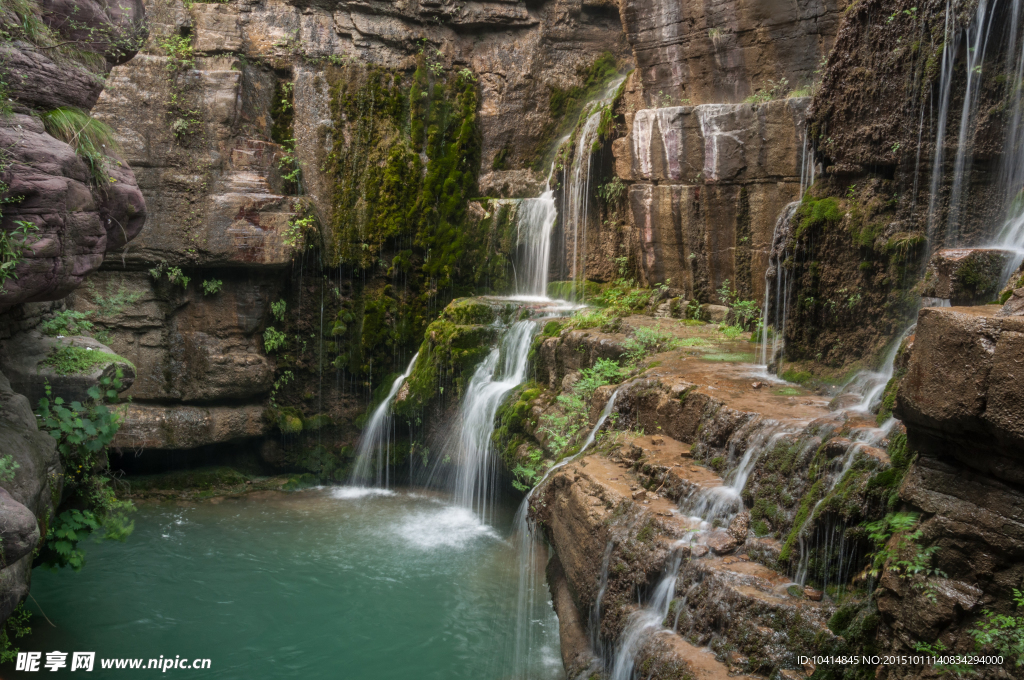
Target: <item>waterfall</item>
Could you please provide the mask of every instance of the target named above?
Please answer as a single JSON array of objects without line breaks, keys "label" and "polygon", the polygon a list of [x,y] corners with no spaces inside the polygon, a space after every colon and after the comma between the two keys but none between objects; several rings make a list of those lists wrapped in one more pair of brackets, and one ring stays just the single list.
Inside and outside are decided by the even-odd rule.
[{"label": "waterfall", "polygon": [[520,267],[516,269],[515,282],[515,290],[517,297],[546,299],[550,259],[551,233],[558,216],[554,198],[554,191],[551,187],[551,175],[550,173],[540,197],[522,200],[517,218],[517,240],[520,250]]},{"label": "waterfall", "polygon": [[576,141],[575,151],[569,173],[568,182],[563,198],[566,203],[564,211],[563,230],[566,243],[566,253],[569,253],[568,240],[571,234],[571,262],[570,273],[572,280],[572,292],[571,299],[582,302],[585,296],[586,229],[591,195],[591,185],[592,147],[596,139],[602,112],[600,107],[588,117]]},{"label": "waterfall", "polygon": [[[794,215],[800,206],[800,202],[793,202],[786,206],[776,222],[769,254],[769,263],[765,275],[765,299],[762,312],[762,323],[759,356],[760,364],[767,366],[775,361],[784,341],[785,327],[790,296],[790,286],[789,273],[784,264],[788,256],[787,249]],[[774,314],[770,313],[773,291],[774,293]]]},{"label": "waterfall", "polygon": [[523,320],[515,323],[505,332],[499,344],[476,369],[468,385],[460,407],[458,427],[445,447],[457,465],[454,486],[455,503],[475,511],[486,521],[490,518],[493,501],[497,470],[491,439],[494,430],[496,413],[506,395],[526,379],[530,346],[538,324],[532,320]]},{"label": "waterfall", "polygon": [[1004,199],[1004,221],[991,243],[992,247],[1008,250],[1014,253],[1004,270],[1000,285],[1001,289],[1024,261],[1024,119],[1024,97],[1018,84],[1024,80],[1024,39],[1018,44],[1018,33],[1021,21],[1021,1],[1015,0],[1012,5],[1010,28],[1010,42],[1005,72],[1014,74],[1013,78],[1008,80],[1008,105],[1010,116],[1006,134],[1006,140],[997,181]]},{"label": "waterfall", "polygon": [[959,47],[959,34],[956,29],[950,0],[946,4],[944,38],[940,77],[939,105],[934,157],[932,167],[927,220],[927,236],[929,243],[934,243],[934,232],[944,156],[946,127],[948,122],[948,113],[953,83],[953,63]]},{"label": "waterfall", "polygon": [[386,488],[390,486],[390,466],[392,450],[394,423],[392,415],[392,404],[399,390],[411,373],[418,357],[418,352],[413,357],[404,373],[394,381],[386,397],[373,412],[359,441],[355,466],[349,481],[349,485],[365,485],[373,483],[378,487]]}]

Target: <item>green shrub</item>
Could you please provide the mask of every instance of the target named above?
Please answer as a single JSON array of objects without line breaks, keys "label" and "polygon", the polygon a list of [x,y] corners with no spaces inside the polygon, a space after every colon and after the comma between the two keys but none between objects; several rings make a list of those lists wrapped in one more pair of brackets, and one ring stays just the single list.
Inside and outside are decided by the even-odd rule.
[{"label": "green shrub", "polygon": [[56,440],[64,472],[64,507],[71,508],[61,512],[50,523],[39,558],[43,566],[55,569],[66,565],[77,572],[84,564],[84,553],[77,544],[90,534],[102,532],[103,538],[124,541],[135,526],[127,517],[135,509],[131,502],[118,500],[110,484],[107,450],[120,427],[121,416],[112,406],[119,403],[118,394],[122,387],[122,373],[119,368],[113,376],[106,376],[88,390],[88,398],[84,403],[75,401],[68,404],[60,397],[53,397],[48,384],[45,397],[40,400],[37,415],[41,428]]},{"label": "green shrub", "polygon": [[[15,229],[10,232],[0,229],[0,294],[5,293],[5,281],[18,278],[16,271],[17,266],[23,262],[31,246],[29,239],[39,229],[34,223],[22,220],[15,221]],[[6,184],[0,182],[0,190],[6,189]],[[0,198],[0,204],[8,201]]]}]

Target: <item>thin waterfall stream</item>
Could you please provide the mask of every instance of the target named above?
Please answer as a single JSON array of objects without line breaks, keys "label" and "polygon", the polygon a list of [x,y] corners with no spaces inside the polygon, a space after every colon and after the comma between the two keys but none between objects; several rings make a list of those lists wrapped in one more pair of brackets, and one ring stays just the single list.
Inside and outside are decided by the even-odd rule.
[{"label": "thin waterfall stream", "polygon": [[392,410],[393,402],[400,389],[412,372],[419,355],[416,352],[403,374],[396,378],[384,399],[371,414],[357,447],[356,462],[350,480],[351,485],[364,485],[372,483],[377,487],[386,488],[390,487],[390,469],[392,458],[393,431],[394,425]]}]

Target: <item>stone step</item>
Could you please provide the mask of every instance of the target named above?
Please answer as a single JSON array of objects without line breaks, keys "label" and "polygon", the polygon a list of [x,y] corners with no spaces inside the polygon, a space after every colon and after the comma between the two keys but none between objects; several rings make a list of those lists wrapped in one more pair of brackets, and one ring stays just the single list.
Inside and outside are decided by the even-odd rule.
[{"label": "stone step", "polygon": [[821,592],[799,588],[791,579],[752,560],[746,553],[722,556],[709,555],[684,561],[677,583],[676,596],[681,609],[678,623],[671,621],[676,631],[692,642],[710,647],[726,659],[734,670],[767,673],[780,666],[799,673],[798,655],[807,653],[803,640],[813,640],[817,649],[829,649],[836,637],[827,627],[827,622],[834,610],[833,604],[823,601]]},{"label": "stone step", "polygon": [[[707,649],[695,646],[676,633],[660,635],[657,644],[659,657],[651,669],[653,671],[677,663],[685,666],[690,671],[687,675],[695,680],[761,680],[764,676],[737,673],[731,665],[718,660],[713,652]],[[666,677],[661,674],[654,677]]]}]

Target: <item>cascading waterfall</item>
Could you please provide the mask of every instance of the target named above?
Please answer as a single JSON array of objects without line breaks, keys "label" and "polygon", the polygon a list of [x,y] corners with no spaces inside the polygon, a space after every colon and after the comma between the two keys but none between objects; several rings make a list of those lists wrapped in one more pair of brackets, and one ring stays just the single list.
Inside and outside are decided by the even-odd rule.
[{"label": "cascading waterfall", "polygon": [[497,471],[491,441],[497,410],[508,393],[526,380],[530,345],[538,325],[533,319],[515,322],[505,333],[500,343],[477,368],[468,385],[460,408],[459,423],[453,436],[445,447],[457,465],[454,486],[455,503],[476,512],[486,521],[490,519]]},{"label": "cascading waterfall", "polygon": [[404,373],[394,381],[386,397],[372,413],[358,444],[356,463],[349,481],[349,485],[364,485],[373,484],[384,489],[390,487],[390,463],[392,459],[392,447],[394,431],[394,421],[392,415],[392,404],[401,387],[412,372],[418,357],[418,352],[413,357]]},{"label": "cascading waterfall", "polygon": [[1006,72],[1015,74],[1013,78],[1008,80],[1008,108],[1010,112],[1003,155],[998,176],[998,186],[1004,198],[1004,210],[1005,218],[1002,225],[990,243],[991,247],[1012,251],[1014,255],[1007,264],[1000,283],[1000,289],[1024,261],[1024,94],[1018,85],[1024,78],[1024,40],[1018,34],[1021,28],[1022,0],[1013,0],[1010,21],[1010,41],[1007,59]]},{"label": "cascading waterfall", "polygon": [[992,14],[988,12],[988,0],[979,0],[975,18],[965,29],[968,48],[967,57],[966,88],[963,101],[958,136],[957,154],[954,162],[953,183],[950,194],[945,243],[947,247],[956,245],[959,238],[959,228],[962,220],[964,188],[969,180],[970,161],[973,150],[972,132],[976,127],[973,123],[977,117],[983,66],[991,25]]},{"label": "cascading waterfall", "polygon": [[661,629],[662,623],[667,615],[675,592],[678,575],[684,554],[683,548],[690,540],[684,540],[674,544],[660,580],[656,586],[646,606],[631,615],[621,636],[610,674],[610,680],[632,680],[636,657],[650,633]]},{"label": "cascading waterfall", "polygon": [[578,302],[584,302],[585,292],[582,285],[585,281],[586,237],[591,192],[591,180],[593,164],[593,150],[597,143],[601,120],[605,106],[609,104],[614,93],[625,78],[621,77],[611,82],[601,97],[590,103],[589,114],[576,139],[573,158],[566,174],[562,216],[563,241],[567,255],[571,252],[570,274],[572,281],[571,299]]},{"label": "cascading waterfall", "polygon": [[937,216],[939,189],[942,179],[942,170],[944,158],[945,137],[953,82],[953,66],[960,42],[960,35],[955,26],[955,17],[952,12],[951,0],[947,0],[945,15],[944,43],[940,71],[940,86],[935,149],[932,166],[927,219],[927,236],[929,243],[934,243],[934,233]]}]

